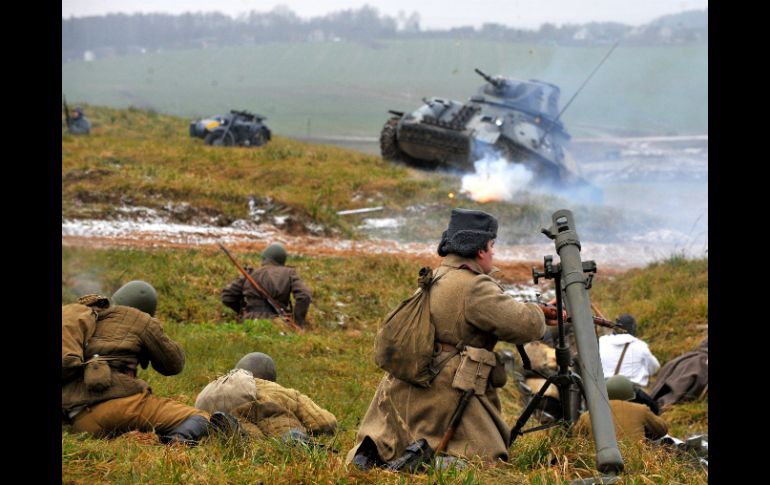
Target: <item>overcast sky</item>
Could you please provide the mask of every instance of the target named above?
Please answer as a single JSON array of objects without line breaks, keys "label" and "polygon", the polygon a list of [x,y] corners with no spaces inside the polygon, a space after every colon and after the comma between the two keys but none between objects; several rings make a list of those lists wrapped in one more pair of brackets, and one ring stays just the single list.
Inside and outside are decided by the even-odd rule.
[{"label": "overcast sky", "polygon": [[486,22],[494,22],[517,28],[536,28],[546,22],[557,24],[597,21],[614,21],[632,25],[642,24],[662,15],[695,9],[704,9],[708,7],[708,0],[418,0],[214,0],[62,0],[62,16],[66,18],[117,13],[140,13],[159,12],[176,14],[193,11],[218,11],[231,16],[250,11],[265,12],[284,4],[302,18],[325,15],[330,12],[360,7],[367,4],[378,9],[380,13],[396,17],[400,10],[408,14],[414,11],[420,13],[422,29],[441,29],[462,25],[472,25],[477,27]]}]

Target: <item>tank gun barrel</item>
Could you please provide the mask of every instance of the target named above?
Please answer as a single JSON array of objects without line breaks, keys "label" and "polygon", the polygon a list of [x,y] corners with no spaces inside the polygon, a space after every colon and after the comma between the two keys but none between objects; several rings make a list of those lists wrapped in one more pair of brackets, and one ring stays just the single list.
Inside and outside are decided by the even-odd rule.
[{"label": "tank gun barrel", "polygon": [[491,84],[496,88],[499,88],[503,86],[503,82],[499,80],[493,78],[477,68],[475,68],[474,71]]}]

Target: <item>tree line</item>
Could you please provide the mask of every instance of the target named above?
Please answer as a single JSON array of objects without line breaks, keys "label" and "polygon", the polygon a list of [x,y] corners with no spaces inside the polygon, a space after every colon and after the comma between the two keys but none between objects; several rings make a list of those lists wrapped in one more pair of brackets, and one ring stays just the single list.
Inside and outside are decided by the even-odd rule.
[{"label": "tree line", "polygon": [[156,51],[160,49],[204,48],[228,45],[241,45],[270,42],[304,42],[355,41],[364,43],[397,38],[466,38],[522,42],[544,42],[562,45],[595,45],[623,39],[625,44],[676,44],[708,41],[707,10],[686,12],[662,17],[643,26],[635,27],[613,22],[556,25],[547,23],[536,29],[522,29],[489,22],[478,28],[469,26],[440,30],[422,30],[418,12],[408,13],[400,12],[396,17],[380,14],[376,8],[366,5],[360,8],[343,10],[307,19],[301,18],[286,6],[279,6],[268,12],[251,12],[234,17],[217,12],[199,12],[176,15],[159,13],[141,14],[111,14],[100,16],[62,18],[62,61],[79,60],[89,53],[96,57]]}]

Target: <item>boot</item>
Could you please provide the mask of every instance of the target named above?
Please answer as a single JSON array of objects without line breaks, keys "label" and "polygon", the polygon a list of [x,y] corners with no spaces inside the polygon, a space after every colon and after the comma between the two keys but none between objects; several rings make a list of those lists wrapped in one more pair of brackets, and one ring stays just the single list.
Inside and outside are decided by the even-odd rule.
[{"label": "boot", "polygon": [[171,444],[180,443],[187,446],[193,446],[197,445],[201,438],[208,436],[209,432],[209,422],[204,416],[198,415],[193,415],[186,419],[170,432],[164,435],[159,436],[160,441],[165,444]]},{"label": "boot", "polygon": [[430,461],[433,457],[434,451],[423,437],[407,446],[402,456],[387,463],[384,467],[385,470],[398,472],[399,471],[405,471],[412,473],[419,471],[425,463]]},{"label": "boot", "polygon": [[385,464],[379,456],[375,443],[367,436],[359,447],[357,452],[352,460],[352,464],[362,471],[367,471],[375,467],[381,467]]},{"label": "boot", "polygon": [[210,421],[212,432],[221,439],[229,439],[234,438],[240,440],[248,440],[249,436],[248,434],[240,424],[236,417],[227,413],[216,411],[211,416]]}]

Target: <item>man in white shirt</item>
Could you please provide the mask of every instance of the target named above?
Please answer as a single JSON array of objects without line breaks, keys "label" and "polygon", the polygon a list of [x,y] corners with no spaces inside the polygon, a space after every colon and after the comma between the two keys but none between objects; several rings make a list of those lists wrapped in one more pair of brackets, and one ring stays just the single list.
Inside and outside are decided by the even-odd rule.
[{"label": "man in white shirt", "polygon": [[636,321],[632,315],[626,313],[617,318],[616,324],[627,333],[616,333],[599,337],[599,350],[605,379],[617,374],[625,376],[634,383],[640,386],[647,386],[650,376],[656,373],[660,368],[660,364],[645,342],[635,337],[636,331]]}]

